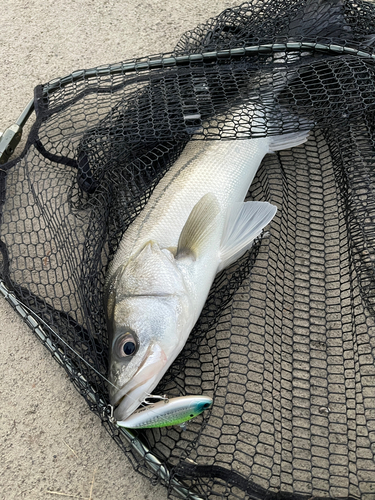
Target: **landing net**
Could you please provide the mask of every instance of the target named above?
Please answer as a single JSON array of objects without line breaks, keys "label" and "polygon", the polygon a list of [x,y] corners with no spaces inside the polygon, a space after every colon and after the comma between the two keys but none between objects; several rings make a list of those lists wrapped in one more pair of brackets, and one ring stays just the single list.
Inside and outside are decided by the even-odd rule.
[{"label": "landing net", "polygon": [[[36,119],[22,156],[1,166],[0,175],[0,289],[68,373],[74,384],[138,471],[155,481],[163,481],[173,497],[269,500],[332,498],[375,499],[375,211],[374,134],[375,90],[374,79],[375,9],[371,3],[333,0],[267,0],[245,3],[184,34],[173,52],[79,72],[35,88]],[[203,311],[185,347],[154,393],[175,396],[203,393],[214,398],[213,409],[192,421],[184,432],[180,427],[133,432],[119,430],[110,420],[107,385],[108,341],[103,302],[103,288],[107,268],[125,231],[145,205],[153,189],[190,140],[240,140],[297,131],[311,130],[307,144],[265,158],[247,196],[251,200],[269,201],[279,208],[266,236],[238,262],[218,275]]]}]

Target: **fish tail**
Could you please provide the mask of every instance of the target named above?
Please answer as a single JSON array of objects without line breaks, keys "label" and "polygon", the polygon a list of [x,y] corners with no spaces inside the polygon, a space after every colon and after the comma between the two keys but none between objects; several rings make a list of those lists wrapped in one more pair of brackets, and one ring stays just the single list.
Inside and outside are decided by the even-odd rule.
[{"label": "fish tail", "polygon": [[300,132],[291,133],[280,135],[270,137],[269,148],[270,153],[287,149],[295,147],[300,145],[304,143],[308,140],[309,131],[298,131]]}]

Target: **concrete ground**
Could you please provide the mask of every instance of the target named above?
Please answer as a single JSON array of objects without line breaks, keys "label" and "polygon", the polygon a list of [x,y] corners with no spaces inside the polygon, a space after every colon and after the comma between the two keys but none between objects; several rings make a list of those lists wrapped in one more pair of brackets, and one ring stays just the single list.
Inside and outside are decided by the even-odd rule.
[{"label": "concrete ground", "polygon": [[[151,499],[156,500],[167,498],[166,490],[160,486],[152,487],[150,482],[135,472],[125,456],[101,426],[99,418],[90,413],[87,405],[70,383],[64,371],[60,368],[4,299],[0,297],[0,500],[22,499],[31,500],[74,498],[97,500]],[[75,70],[118,62],[128,58],[168,51],[172,49],[182,33],[238,2],[221,0],[162,0],[80,0],[57,0],[50,2],[39,0],[2,0],[0,18],[0,132],[10,126],[32,97],[36,85],[70,73]]]}]

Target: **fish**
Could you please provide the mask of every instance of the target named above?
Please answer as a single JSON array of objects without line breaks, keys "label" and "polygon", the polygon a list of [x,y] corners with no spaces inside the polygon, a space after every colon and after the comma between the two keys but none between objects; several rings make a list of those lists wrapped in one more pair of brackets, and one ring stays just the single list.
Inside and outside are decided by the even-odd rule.
[{"label": "fish", "polygon": [[196,417],[212,406],[213,401],[210,397],[202,395],[203,396],[192,395],[166,399],[153,404],[149,404],[136,410],[125,420],[116,422],[118,426],[127,428],[138,429],[162,427],[180,425]]},{"label": "fish", "polygon": [[114,418],[118,421],[125,421],[155,388],[184,346],[201,312],[216,274],[233,263],[246,252],[274,217],[277,207],[267,202],[243,201],[265,154],[297,146],[307,141],[308,131],[288,134],[249,139],[205,141],[193,140],[187,143],[181,154],[155,188],[144,208],[124,234],[107,272],[105,286],[105,304],[109,342],[109,368],[108,372],[110,404],[114,407]]}]

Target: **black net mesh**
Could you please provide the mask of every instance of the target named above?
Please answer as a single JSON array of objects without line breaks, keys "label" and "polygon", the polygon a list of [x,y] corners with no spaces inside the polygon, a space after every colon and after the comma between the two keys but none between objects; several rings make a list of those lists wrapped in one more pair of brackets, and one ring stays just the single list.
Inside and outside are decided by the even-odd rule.
[{"label": "black net mesh", "polygon": [[[23,155],[1,169],[1,274],[3,291],[70,375],[73,382],[139,471],[166,484],[171,494],[199,498],[257,499],[375,498],[375,322],[375,216],[374,129],[375,95],[374,76],[375,10],[371,3],[333,0],[263,0],[233,8],[182,36],[174,52],[73,74],[35,89],[36,120]],[[178,427],[125,433],[109,421],[107,384],[108,342],[103,302],[103,287],[107,268],[127,227],[142,209],[156,184],[178,157],[189,140],[235,140],[311,129],[307,144],[264,158],[247,198],[273,202],[279,209],[267,236],[235,264],[218,275],[201,316],[184,349],[154,392],[171,395],[206,394],[214,398],[213,410],[193,420],[185,431]]]}]

